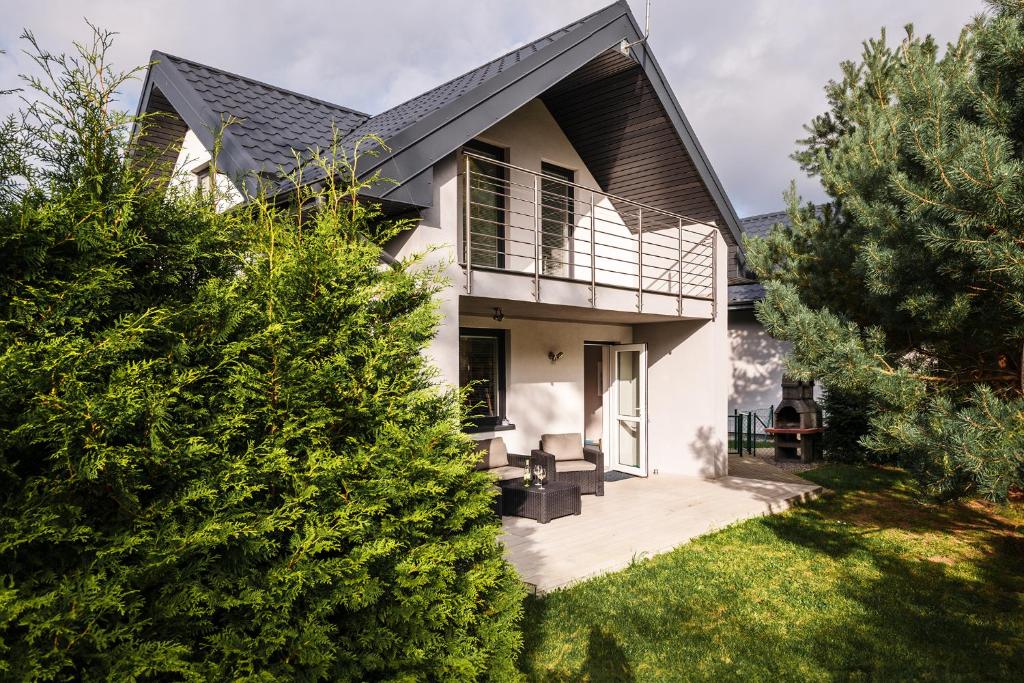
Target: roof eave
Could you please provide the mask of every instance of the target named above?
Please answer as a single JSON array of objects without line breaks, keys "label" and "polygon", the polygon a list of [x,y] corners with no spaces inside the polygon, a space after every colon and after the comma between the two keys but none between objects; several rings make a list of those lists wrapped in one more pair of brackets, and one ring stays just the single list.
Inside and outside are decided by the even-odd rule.
[{"label": "roof eave", "polygon": [[[535,98],[594,57],[571,59],[572,52],[583,54],[582,44],[589,40],[597,40],[601,46],[594,55],[611,48],[619,43],[629,25],[624,20],[629,8],[622,2],[616,2],[591,16],[587,21],[565,38],[551,43],[477,88],[404,129],[387,140],[390,151],[366,167],[364,171],[368,176],[389,162],[399,176],[391,175],[399,184],[425,170],[469,140],[483,132],[530,100]],[[480,109],[485,103],[492,102],[531,76],[537,83],[521,96],[513,106],[497,106],[484,111]],[[445,137],[448,142],[432,145],[435,149],[418,152],[417,147],[446,128],[451,132]],[[552,65],[560,61],[580,63],[570,68],[554,69]],[[537,75],[546,66],[559,73],[556,77],[543,78],[544,74]],[[393,193],[397,186],[381,187],[381,197]]]},{"label": "roof eave", "polygon": [[231,127],[207,107],[200,96],[174,66],[165,53],[154,50],[144,83],[143,95],[140,99],[138,114],[144,114],[153,88],[157,87],[189,128],[199,139],[207,150],[214,150],[218,134],[221,140],[217,156],[218,168],[227,176],[245,185],[245,189],[250,195],[258,190],[259,181],[255,174],[262,170],[261,165],[254,160],[231,130]]},{"label": "roof eave", "polygon": [[[544,47],[512,68],[479,86],[470,99],[460,98],[401,131],[387,141],[391,151],[375,160],[364,172],[369,174],[386,167],[392,174],[383,174],[397,181],[397,185],[383,186],[373,195],[383,199],[397,193],[406,180],[414,177],[533,98],[537,97],[597,55],[620,44],[623,38],[630,42],[641,41],[642,33],[626,2],[621,0],[592,15],[579,29],[573,41],[569,36]],[[726,224],[723,228],[729,232],[736,244],[741,262],[745,260],[738,218],[722,185],[648,46],[641,42],[632,48],[632,55],[653,86],[686,150]],[[518,106],[497,108],[499,113],[481,116],[472,114],[487,102],[493,102],[515,85],[523,83],[542,69],[561,62],[572,62],[572,66],[556,70],[557,76],[535,79],[538,83],[518,99]],[[447,127],[454,127],[447,143],[437,144],[435,150],[416,154],[416,147]],[[589,54],[576,60],[564,59],[574,52]],[[586,51],[580,47],[594,40],[599,47]]]},{"label": "roof eave", "polygon": [[[739,219],[720,181],[699,141],[645,39],[630,49],[640,53],[643,57],[635,57],[649,79],[656,89],[663,104],[667,101],[671,106],[666,108],[683,144],[694,163],[702,180],[710,193],[726,223],[726,227],[735,240],[741,260],[745,261],[745,253],[743,249]],[[627,4],[626,13],[636,40],[640,41],[643,35],[639,26]]]}]

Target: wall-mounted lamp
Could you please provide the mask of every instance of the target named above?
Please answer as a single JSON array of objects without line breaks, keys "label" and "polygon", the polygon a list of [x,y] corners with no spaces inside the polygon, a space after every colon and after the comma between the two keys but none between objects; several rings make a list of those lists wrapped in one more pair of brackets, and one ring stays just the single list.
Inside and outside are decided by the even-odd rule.
[{"label": "wall-mounted lamp", "polygon": [[493,319],[498,322],[501,322],[505,316],[504,315],[500,307],[496,307],[492,310],[494,310]]},{"label": "wall-mounted lamp", "polygon": [[555,363],[559,360],[564,356],[564,352],[560,351],[557,352],[551,351],[548,352],[548,357],[551,363]]}]

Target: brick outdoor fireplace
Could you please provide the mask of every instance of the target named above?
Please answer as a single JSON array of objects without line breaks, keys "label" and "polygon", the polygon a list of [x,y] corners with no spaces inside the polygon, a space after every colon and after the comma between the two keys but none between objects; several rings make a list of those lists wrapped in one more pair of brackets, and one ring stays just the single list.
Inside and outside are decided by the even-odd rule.
[{"label": "brick outdoor fireplace", "polygon": [[774,412],[774,426],[765,430],[774,437],[775,453],[776,460],[789,459],[798,459],[803,462],[810,462],[819,458],[821,454],[821,435],[823,431],[822,411],[814,399],[814,382],[794,380],[784,375],[782,383],[783,399]]}]

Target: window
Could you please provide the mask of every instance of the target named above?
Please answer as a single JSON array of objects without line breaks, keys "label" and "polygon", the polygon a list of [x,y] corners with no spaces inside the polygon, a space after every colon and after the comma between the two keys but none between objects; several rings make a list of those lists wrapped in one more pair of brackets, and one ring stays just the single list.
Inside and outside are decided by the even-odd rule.
[{"label": "window", "polygon": [[[470,157],[469,161],[470,173],[470,219],[471,235],[470,240],[472,265],[499,268],[503,268],[505,264],[505,240],[506,198],[509,193],[507,168],[487,160]],[[504,149],[473,140],[464,146],[465,150],[498,162],[504,162],[505,153]]]},{"label": "window", "polygon": [[193,170],[196,180],[196,187],[202,191],[212,190],[209,162]]},{"label": "window", "polygon": [[541,169],[544,176],[541,181],[541,257],[543,274],[566,277],[570,275],[573,254],[572,239],[575,221],[574,180],[574,172],[551,164],[543,163]]},{"label": "window", "polygon": [[469,387],[467,402],[471,409],[471,421],[480,428],[505,424],[506,330],[488,329],[460,328],[459,356],[460,364],[459,387]]}]

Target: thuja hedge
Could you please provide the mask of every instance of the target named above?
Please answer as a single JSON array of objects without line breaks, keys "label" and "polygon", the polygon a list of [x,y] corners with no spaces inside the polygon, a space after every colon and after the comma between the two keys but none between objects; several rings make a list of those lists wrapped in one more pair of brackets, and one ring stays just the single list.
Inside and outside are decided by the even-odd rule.
[{"label": "thuja hedge", "polygon": [[439,391],[421,353],[438,324],[432,301],[439,283],[436,274],[413,261],[382,268],[379,244],[406,226],[353,199],[361,188],[352,182],[327,187],[290,205],[312,207],[306,214],[254,200],[246,207],[219,214],[209,194],[167,193],[127,137],[132,120],[117,113],[112,98],[129,74],[116,73],[103,61],[110,37],[100,32],[71,58],[36,52],[45,80],[30,82],[39,101],[28,117],[0,133],[0,679],[383,680],[504,678],[513,674],[521,596],[515,575],[500,556],[489,481],[472,469],[472,446],[461,433],[457,395]]}]

